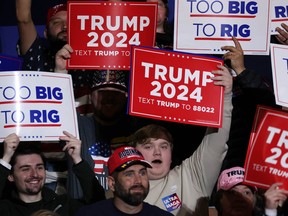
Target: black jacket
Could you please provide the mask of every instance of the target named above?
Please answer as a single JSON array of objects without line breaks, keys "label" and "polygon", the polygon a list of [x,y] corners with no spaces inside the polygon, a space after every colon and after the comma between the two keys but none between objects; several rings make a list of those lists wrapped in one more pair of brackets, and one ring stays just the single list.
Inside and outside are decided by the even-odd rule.
[{"label": "black jacket", "polygon": [[73,170],[79,180],[84,192],[85,200],[81,200],[83,201],[73,199],[66,195],[58,195],[53,191],[48,188],[43,187],[42,192],[42,200],[38,202],[30,203],[26,203],[19,199],[18,195],[15,189],[10,190],[10,193],[5,192],[5,194],[2,193],[6,184],[7,177],[9,174],[9,170],[4,167],[5,166],[0,165],[0,194],[1,198],[0,203],[0,215],[11,216],[30,216],[32,213],[41,209],[45,209],[57,212],[62,216],[70,216],[74,215],[77,210],[81,207],[86,204],[90,204],[97,201],[105,199],[105,194],[104,190],[95,177],[93,172],[89,166],[86,161],[82,161],[74,166]]}]

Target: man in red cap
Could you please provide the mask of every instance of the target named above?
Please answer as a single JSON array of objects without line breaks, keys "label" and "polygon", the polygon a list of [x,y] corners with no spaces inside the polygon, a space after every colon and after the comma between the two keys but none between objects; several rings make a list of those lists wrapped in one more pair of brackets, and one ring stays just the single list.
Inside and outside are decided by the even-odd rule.
[{"label": "man in red cap", "polygon": [[114,192],[114,198],[99,202],[83,208],[79,210],[76,216],[83,216],[87,215],[91,216],[95,215],[96,216],[103,215],[108,216],[123,215],[152,216],[170,216],[172,214],[157,207],[144,202],[143,201],[146,197],[149,191],[149,182],[147,172],[147,168],[151,168],[150,163],[146,161],[140,152],[132,147],[124,146],[115,150],[108,160],[108,167],[109,173],[108,182],[109,188]]},{"label": "man in red cap", "polygon": [[32,0],[16,0],[16,16],[18,25],[19,37],[19,42],[17,46],[18,50],[18,54],[23,58],[23,70],[46,71],[54,71],[55,64],[55,60],[54,60],[56,52],[61,48],[67,43],[67,27],[66,23],[67,19],[67,9],[66,4],[57,5],[49,9],[47,16],[46,24],[46,28],[44,32],[45,39],[41,38],[37,33],[34,22],[33,23],[31,12],[31,8]]}]

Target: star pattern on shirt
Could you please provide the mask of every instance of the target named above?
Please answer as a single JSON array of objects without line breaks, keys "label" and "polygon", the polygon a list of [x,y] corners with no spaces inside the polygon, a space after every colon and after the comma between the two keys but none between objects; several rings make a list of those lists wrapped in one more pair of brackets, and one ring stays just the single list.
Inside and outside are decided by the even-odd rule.
[{"label": "star pattern on shirt", "polygon": [[96,142],[95,144],[91,146],[88,150],[94,162],[94,170],[95,174],[104,174],[105,168],[107,165],[108,158],[109,158],[111,154],[111,150],[109,145],[105,143],[101,142]]},{"label": "star pattern on shirt", "polygon": [[105,143],[101,142],[97,142],[89,148],[89,153],[92,155],[98,156],[109,157],[111,155],[111,151],[110,146],[109,146]]}]

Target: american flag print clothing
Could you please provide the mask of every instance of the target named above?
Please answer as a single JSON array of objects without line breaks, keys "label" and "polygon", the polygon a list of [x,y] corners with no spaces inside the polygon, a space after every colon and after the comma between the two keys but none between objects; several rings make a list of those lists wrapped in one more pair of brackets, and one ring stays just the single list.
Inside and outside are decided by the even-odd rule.
[{"label": "american flag print clothing", "polygon": [[108,186],[107,182],[108,172],[107,162],[111,154],[111,150],[110,145],[105,142],[101,142],[99,141],[94,144],[88,149],[89,153],[91,156],[94,162],[94,173],[98,180],[105,190],[108,190]]}]

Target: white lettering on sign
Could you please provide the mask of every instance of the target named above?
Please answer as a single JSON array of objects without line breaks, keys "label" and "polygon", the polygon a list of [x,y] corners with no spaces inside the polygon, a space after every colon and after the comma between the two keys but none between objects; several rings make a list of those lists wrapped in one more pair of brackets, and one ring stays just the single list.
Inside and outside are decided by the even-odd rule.
[{"label": "white lettering on sign", "polygon": [[259,172],[266,172],[268,166],[264,166],[259,164],[255,164],[254,162],[253,167],[253,169]]},{"label": "white lettering on sign", "polygon": [[269,173],[277,176],[288,178],[288,172],[286,171],[280,170],[275,168],[269,167]]},{"label": "white lettering on sign", "polygon": [[204,86],[214,81],[210,78],[214,76],[211,72],[205,71],[202,72],[202,77],[199,70],[195,70],[194,72],[187,68],[176,68],[171,66],[167,67],[164,65],[142,62],[141,66],[142,65],[145,68],[144,75],[145,78],[149,78],[152,73],[154,75],[154,79],[157,80],[169,81],[173,83],[177,83],[182,82],[185,84],[189,84],[190,82],[194,82],[195,85],[200,86],[198,85]]},{"label": "white lettering on sign", "polygon": [[[193,72],[188,68],[178,68],[170,66],[166,67],[165,65],[149,63],[147,62],[142,62],[141,64],[144,68],[144,77],[148,79],[148,78],[152,78],[155,80],[150,83],[154,87],[149,94],[152,96],[160,97],[163,95],[169,99],[176,97],[178,100],[187,101],[190,99],[196,100],[196,102],[201,102],[203,98],[202,99],[202,94],[201,87],[197,87],[191,91],[191,87],[187,87],[192,83],[197,86],[207,86],[208,83],[212,83],[214,81],[210,78],[214,76],[211,72],[205,71],[195,70]],[[175,86],[176,83],[183,83],[183,85]],[[165,85],[159,81],[166,81]]]},{"label": "white lettering on sign", "polygon": [[87,43],[87,47],[99,47],[99,45],[98,41],[105,47],[112,47],[116,42],[116,47],[126,47],[129,45],[140,45],[140,40],[139,33],[135,32],[131,37],[132,38],[128,38],[127,34],[123,32],[119,32],[118,34],[114,35],[113,33],[109,32],[104,32],[99,38],[99,34],[95,32],[90,32],[89,34],[88,32],[88,37],[92,39]]},{"label": "white lettering on sign", "polygon": [[133,31],[144,31],[145,28],[150,25],[150,21],[149,17],[145,16],[139,16],[141,17],[135,16],[131,17],[131,18],[127,16],[112,16],[107,16],[105,17],[97,15],[90,15],[92,16],[84,15],[78,15],[76,20],[80,20],[80,29],[85,31],[87,27],[88,29],[88,21],[90,21],[90,26],[89,30],[98,30],[102,31],[106,29],[113,31],[121,30],[126,31],[131,28]]},{"label": "white lettering on sign", "polygon": [[[272,155],[267,157],[265,160],[265,162],[276,165],[279,161],[280,163],[280,165],[284,168],[288,168],[288,164],[287,162],[288,156],[288,152],[284,150],[284,154],[282,154],[283,152],[281,148],[284,144],[284,147],[287,151],[288,147],[288,131],[277,128],[271,126],[267,129],[269,133],[267,140],[266,141],[267,144],[271,144],[273,140],[277,142],[277,147],[271,148],[270,152],[271,150]],[[278,139],[279,140],[274,140],[274,139]]]},{"label": "white lettering on sign", "polygon": [[280,138],[278,140],[277,145],[278,147],[282,147],[283,143],[286,150],[287,148],[288,150],[288,131],[284,130],[283,131],[279,128],[277,128],[270,126],[269,128],[268,126],[268,131],[270,132],[266,142],[268,143],[266,144],[271,144],[271,143],[275,137],[276,134],[280,134]]}]

